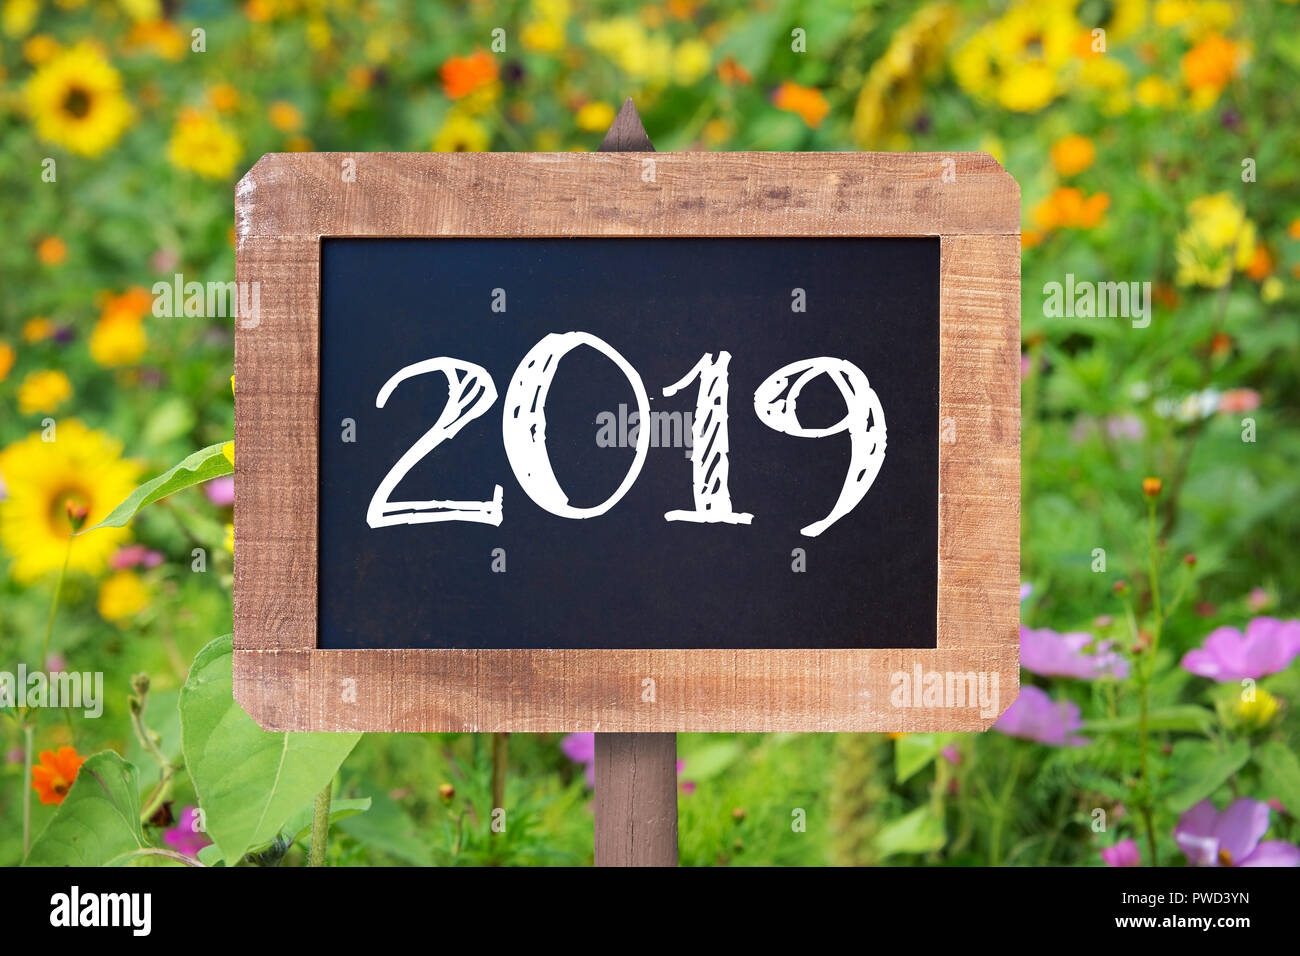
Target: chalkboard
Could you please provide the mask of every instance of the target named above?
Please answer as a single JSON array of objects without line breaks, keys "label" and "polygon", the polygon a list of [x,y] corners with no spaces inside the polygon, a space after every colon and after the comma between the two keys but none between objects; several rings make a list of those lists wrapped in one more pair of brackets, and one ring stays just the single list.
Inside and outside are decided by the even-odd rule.
[{"label": "chalkboard", "polygon": [[[939,427],[939,239],[750,239],[361,239],[323,239],[321,254],[319,540],[319,639],[321,648],[819,648],[935,646]],[[602,352],[586,338],[552,362],[544,397],[545,457],[574,515],[549,512],[521,483],[503,441],[503,418],[519,420],[508,392],[523,358],[548,337],[562,350],[566,333],[593,336],[609,348]],[[412,450],[465,384],[464,413],[436,448]],[[650,417],[643,425],[631,377],[607,353],[623,357],[643,385]],[[782,389],[775,381],[756,412],[755,392],[774,372],[793,365]],[[794,391],[796,412],[780,431],[772,424]],[[433,500],[483,503],[471,509],[417,508]],[[626,493],[601,514],[593,513],[636,471]],[[825,523],[845,489],[851,498],[861,498]],[[695,510],[696,487],[713,492],[700,510]]]},{"label": "chalkboard", "polygon": [[[234,696],[266,730],[472,732],[950,731],[986,729],[1015,697],[1019,674],[1020,188],[986,153],[657,153],[623,136],[620,150],[589,153],[305,153],[264,155],[235,187],[236,275],[260,305],[235,323]],[[996,700],[902,694],[900,686],[996,687]]]}]

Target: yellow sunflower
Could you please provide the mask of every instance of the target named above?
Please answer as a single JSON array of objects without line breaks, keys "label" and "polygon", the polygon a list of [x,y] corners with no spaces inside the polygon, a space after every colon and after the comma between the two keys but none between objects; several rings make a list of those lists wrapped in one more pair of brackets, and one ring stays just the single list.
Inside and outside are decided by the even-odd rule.
[{"label": "yellow sunflower", "polygon": [[233,172],[242,152],[242,146],[237,136],[210,114],[197,109],[183,109],[179,115],[167,148],[167,154],[170,161],[179,168],[192,170],[208,179],[227,179]]},{"label": "yellow sunflower", "polygon": [[91,429],[73,418],[58,423],[54,441],[44,441],[41,433],[34,433],[0,450],[0,470],[8,495],[0,504],[0,546],[15,558],[11,570],[18,583],[29,583],[61,567],[68,553],[69,569],[99,574],[128,533],[126,529],[106,528],[78,537],[68,552],[68,541],[72,531],[67,508],[69,503],[86,508],[86,528],[99,522],[134,489],[139,472],[138,464],[121,458],[121,443],[105,433]]},{"label": "yellow sunflower", "polygon": [[25,88],[27,107],[34,121],[37,134],[41,139],[60,144],[82,155],[97,156],[116,142],[130,123],[132,115],[131,107],[122,92],[121,76],[94,44],[85,41],[52,55],[29,80]]}]

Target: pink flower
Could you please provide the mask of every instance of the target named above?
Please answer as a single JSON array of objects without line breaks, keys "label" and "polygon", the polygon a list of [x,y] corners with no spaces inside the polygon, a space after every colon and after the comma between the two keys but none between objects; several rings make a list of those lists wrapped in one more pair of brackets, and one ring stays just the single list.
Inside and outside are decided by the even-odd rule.
[{"label": "pink flower", "polygon": [[1283,621],[1268,617],[1258,617],[1249,623],[1244,634],[1235,627],[1221,627],[1209,633],[1202,647],[1185,653],[1181,663],[1184,669],[1220,683],[1235,683],[1245,678],[1257,678],[1286,669],[1300,652],[1300,620]]},{"label": "pink flower", "polygon": [[942,750],[941,754],[946,761],[952,765],[956,765],[960,764],[962,757],[960,750],[954,745],[949,745]]},{"label": "pink flower", "polygon": [[1265,589],[1257,586],[1251,590],[1248,596],[1248,606],[1251,611],[1257,613],[1270,605],[1271,601],[1271,597]]},{"label": "pink flower", "polygon": [[1005,734],[1056,746],[1082,746],[1089,741],[1074,734],[1082,725],[1079,706],[1069,701],[1055,702],[1042,689],[1032,685],[1023,685],[1017,699],[992,727]]},{"label": "pink flower", "polygon": [[234,476],[227,475],[212,479],[204,483],[203,488],[205,495],[212,504],[221,507],[227,507],[233,505],[235,499]]},{"label": "pink flower", "polygon": [[1095,642],[1091,634],[1080,632],[1061,634],[1046,628],[1035,630],[1021,626],[1021,666],[1030,672],[1044,676],[1062,676],[1088,680],[1106,677],[1122,679],[1128,675],[1128,663],[1115,651],[1111,650],[1112,642],[1107,641]]},{"label": "pink flower", "polygon": [[588,785],[594,789],[595,777],[595,748],[594,733],[574,733],[566,735],[561,742],[561,751],[573,762],[583,764]]},{"label": "pink flower", "polygon": [[1117,867],[1134,867],[1142,865],[1140,855],[1136,842],[1130,838],[1116,844],[1112,847],[1102,848],[1100,852],[1104,861],[1108,866]]},{"label": "pink flower", "polygon": [[1252,389],[1240,388],[1227,390],[1219,396],[1218,411],[1225,414],[1236,414],[1257,409],[1260,405],[1261,400],[1258,392]]},{"label": "pink flower", "polygon": [[1033,593],[1033,587],[1032,583],[1027,582],[1023,582],[1020,586],[1020,601],[1023,602]]},{"label": "pink flower", "polygon": [[163,555],[140,544],[133,544],[121,547],[111,560],[111,567],[115,570],[127,570],[139,566],[149,568],[157,567],[163,561]]},{"label": "pink flower", "polygon": [[163,843],[180,853],[192,857],[197,856],[198,851],[212,842],[202,832],[197,824],[197,814],[195,806],[186,806],[182,812],[176,826],[163,832]]},{"label": "pink flower", "polygon": [[1293,867],[1300,866],[1300,848],[1281,841],[1260,841],[1269,828],[1270,809],[1267,804],[1247,798],[1241,798],[1232,802],[1221,814],[1207,798],[1183,814],[1174,830],[1174,839],[1193,866],[1254,866]]}]

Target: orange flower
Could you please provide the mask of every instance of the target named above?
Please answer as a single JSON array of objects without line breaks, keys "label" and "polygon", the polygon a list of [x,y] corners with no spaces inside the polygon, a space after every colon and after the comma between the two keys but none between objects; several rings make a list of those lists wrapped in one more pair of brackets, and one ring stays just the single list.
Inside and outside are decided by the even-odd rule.
[{"label": "orange flower", "polygon": [[1056,142],[1051,149],[1051,160],[1061,176],[1072,176],[1085,170],[1093,163],[1095,156],[1095,148],[1091,140],[1081,135],[1070,135]]},{"label": "orange flower", "polygon": [[1291,238],[1300,239],[1300,218],[1296,218],[1288,225],[1288,234]]},{"label": "orange flower", "polygon": [[42,751],[39,755],[39,763],[32,768],[32,785],[43,805],[61,804],[66,796],[85,758],[81,757],[73,747],[65,746],[58,749],[57,753],[52,751]]},{"label": "orange flower", "polygon": [[748,86],[752,81],[752,75],[733,57],[728,56],[719,63],[717,70],[719,77],[723,83],[729,86],[737,83]]},{"label": "orange flower", "polygon": [[1253,256],[1245,271],[1250,278],[1256,281],[1263,281],[1273,271],[1274,263],[1271,255],[1263,244],[1259,243],[1255,247]]},{"label": "orange flower", "polygon": [[773,93],[772,102],[777,108],[797,113],[810,128],[818,128],[831,109],[823,94],[815,88],[805,87],[787,80]]},{"label": "orange flower", "polygon": [[442,66],[440,72],[445,94],[452,99],[460,99],[496,81],[498,73],[496,62],[486,51],[480,50],[470,56],[464,57],[450,57]]},{"label": "orange flower", "polygon": [[1143,479],[1142,486],[1144,495],[1154,498],[1160,494],[1162,489],[1162,482],[1160,478],[1156,477],[1147,477]]},{"label": "orange flower", "polygon": [[1217,96],[1235,74],[1239,56],[1238,45],[1218,34],[1211,34],[1203,39],[1184,55],[1181,62],[1183,77],[1189,89],[1193,91],[1207,91]]},{"label": "orange flower", "polygon": [[67,253],[67,247],[63,240],[57,237],[50,236],[42,239],[37,247],[37,257],[42,264],[52,266],[60,264],[65,260]]},{"label": "orange flower", "polygon": [[1060,187],[1038,204],[1034,212],[1035,221],[1039,228],[1046,230],[1058,228],[1092,228],[1098,225],[1110,202],[1109,195],[1103,192],[1086,197],[1079,189],[1072,187]]},{"label": "orange flower", "polygon": [[1022,229],[1021,238],[1022,249],[1031,249],[1041,244],[1045,237],[1041,231],[1034,229]]}]

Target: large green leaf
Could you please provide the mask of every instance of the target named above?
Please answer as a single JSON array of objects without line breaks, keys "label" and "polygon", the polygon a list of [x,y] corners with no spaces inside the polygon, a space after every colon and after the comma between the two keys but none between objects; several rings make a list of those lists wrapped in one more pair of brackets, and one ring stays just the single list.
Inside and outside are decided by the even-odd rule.
[{"label": "large green leaf", "polygon": [[223,452],[223,443],[216,443],[188,456],[170,470],[138,487],[103,520],[90,528],[84,529],[81,534],[103,527],[121,527],[128,523],[140,509],[160,499],[186,488],[232,472],[233,465]]},{"label": "large green leaf", "polygon": [[1211,742],[1195,739],[1183,739],[1175,743],[1169,759],[1169,768],[1173,780],[1168,801],[1171,810],[1181,814],[1203,799],[1211,795],[1245,764],[1251,755],[1247,741],[1237,739],[1223,750]]},{"label": "large green leaf", "polygon": [[1261,771],[1261,782],[1265,793],[1280,800],[1292,816],[1300,816],[1300,763],[1295,754],[1279,741],[1267,741],[1255,751],[1255,761]]},{"label": "large green leaf", "polygon": [[65,799],[35,842],[25,862],[27,866],[103,866],[132,852],[149,846],[143,835],[140,818],[138,770],[111,750],[91,755],[82,765]]},{"label": "large green leaf", "polygon": [[208,644],[196,657],[179,699],[183,749],[186,765],[205,816],[205,829],[226,861],[238,860],[250,849],[270,842],[288,821],[328,783],[361,736],[354,734],[264,732],[234,701],[232,689],[232,640],[229,634]]}]

